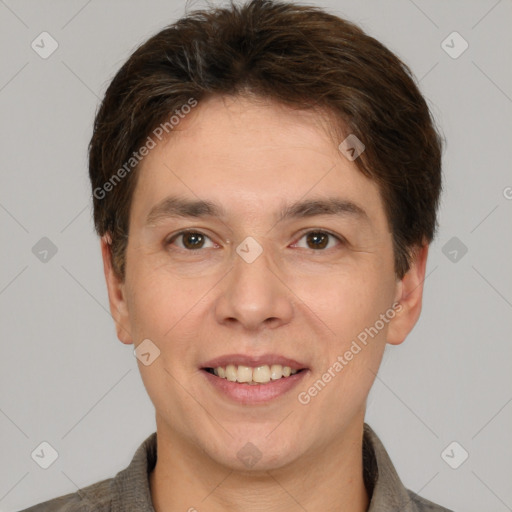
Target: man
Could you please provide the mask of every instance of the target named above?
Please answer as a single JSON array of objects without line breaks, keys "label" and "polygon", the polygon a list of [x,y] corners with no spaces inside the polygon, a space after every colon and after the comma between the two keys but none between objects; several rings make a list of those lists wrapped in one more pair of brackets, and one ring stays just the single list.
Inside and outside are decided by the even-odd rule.
[{"label": "man", "polygon": [[386,344],[401,344],[420,316],[428,247],[434,236],[441,183],[441,142],[426,104],[405,65],[385,47],[352,24],[314,7],[260,0],[194,13],[155,35],[134,52],[110,84],[95,121],[89,160],[96,229],[100,237],[110,307],[121,342],[134,345],[143,381],[156,410],[156,431],[142,443],[129,467],[110,478],[63,497],[32,507],[29,511],[312,511],[447,511],[404,488],[381,442],[364,420],[367,397],[378,370]]}]

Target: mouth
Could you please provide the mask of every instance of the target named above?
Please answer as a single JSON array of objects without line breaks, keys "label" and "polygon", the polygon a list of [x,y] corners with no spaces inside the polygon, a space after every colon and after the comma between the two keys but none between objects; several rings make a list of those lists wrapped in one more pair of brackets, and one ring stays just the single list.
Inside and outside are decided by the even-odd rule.
[{"label": "mouth", "polygon": [[263,385],[275,381],[288,378],[305,370],[305,368],[298,369],[278,364],[266,365],[262,365],[254,367],[242,365],[229,364],[225,366],[209,367],[201,368],[205,371],[220,378],[231,382],[244,383],[250,385]]},{"label": "mouth", "polygon": [[225,356],[206,362],[200,369],[209,384],[221,396],[245,405],[254,405],[268,402],[284,395],[297,386],[309,372],[309,368],[304,364],[291,359],[275,355],[249,356],[237,354]]}]

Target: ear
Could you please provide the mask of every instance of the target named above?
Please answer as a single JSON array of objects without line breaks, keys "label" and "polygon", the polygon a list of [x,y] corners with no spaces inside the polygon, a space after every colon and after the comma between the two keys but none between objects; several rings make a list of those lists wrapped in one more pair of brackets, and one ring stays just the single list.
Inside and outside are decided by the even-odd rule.
[{"label": "ear", "polygon": [[107,233],[101,237],[101,247],[105,277],[107,286],[111,314],[115,322],[117,335],[121,342],[127,344],[132,344],[133,340],[130,331],[130,326],[128,310],[125,295],[125,285],[116,274],[112,265],[111,240],[110,235]]},{"label": "ear", "polygon": [[396,313],[392,320],[388,323],[387,343],[395,345],[402,343],[413,328],[417,321],[420,315],[422,306],[423,284],[425,277],[427,259],[429,246],[425,245],[416,247],[413,251],[413,256],[409,270],[397,284],[397,292],[394,300],[399,304],[395,309]]}]

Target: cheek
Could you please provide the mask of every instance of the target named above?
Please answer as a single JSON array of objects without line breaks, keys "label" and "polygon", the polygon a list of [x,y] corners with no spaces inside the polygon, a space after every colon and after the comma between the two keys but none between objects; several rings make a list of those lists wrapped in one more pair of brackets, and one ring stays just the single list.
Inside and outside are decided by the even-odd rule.
[{"label": "cheek", "polygon": [[339,283],[331,283],[329,289],[329,300],[324,300],[326,321],[337,335],[329,338],[333,341],[328,346],[328,363],[325,371],[336,376],[331,378],[335,383],[331,388],[333,394],[325,394],[325,400],[333,399],[335,404],[348,399],[355,405],[364,401],[372,385],[379,367],[386,344],[386,334],[390,320],[393,316],[392,306],[394,295],[394,277],[388,272],[369,269],[363,273],[353,273]]},{"label": "cheek", "polygon": [[298,295],[303,301],[332,332],[330,338],[337,340],[332,348],[341,349],[357,337],[359,333],[374,325],[382,313],[386,312],[393,302],[395,288],[393,279],[389,277],[389,272],[383,272],[376,268],[367,267],[362,271],[353,270],[345,272],[337,272],[321,277],[317,276],[302,280]]},{"label": "cheek", "polygon": [[325,336],[320,364],[313,380],[318,391],[312,389],[313,393],[318,392],[317,406],[342,410],[348,414],[354,413],[364,402],[373,383],[381,361],[386,342],[387,322],[381,320],[381,315],[386,313],[392,304],[394,288],[393,279],[387,274],[367,266],[364,272],[355,272],[333,275],[328,279],[322,279],[322,291],[317,287],[310,287],[307,301],[313,306],[314,313],[331,329]]},{"label": "cheek", "polygon": [[153,337],[158,340],[166,340],[179,328],[182,320],[192,314],[206,292],[211,286],[208,279],[181,279],[160,268],[152,269],[146,269],[141,266],[131,277],[130,286],[130,298],[128,306],[131,324],[134,330],[139,332],[144,337]]},{"label": "cheek", "polygon": [[160,352],[151,364],[146,365],[141,361],[137,361],[143,383],[157,411],[164,415],[175,415],[177,411],[184,416],[183,403],[186,403],[187,397],[179,383],[190,377],[188,365],[183,363],[189,361],[194,348],[193,339],[198,333],[189,327],[190,321],[198,325],[197,316],[199,309],[197,305],[204,293],[197,284],[194,287],[193,281],[181,281],[159,271],[147,272],[142,270],[131,275],[131,298],[129,306],[130,322],[136,335],[136,344],[148,338],[155,344]]}]

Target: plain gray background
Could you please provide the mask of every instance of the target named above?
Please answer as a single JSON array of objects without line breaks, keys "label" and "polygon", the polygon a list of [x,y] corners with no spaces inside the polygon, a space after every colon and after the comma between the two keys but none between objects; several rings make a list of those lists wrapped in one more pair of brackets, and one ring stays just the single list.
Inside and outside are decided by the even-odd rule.
[{"label": "plain gray background", "polygon": [[[138,44],[185,13],[184,1],[52,1],[0,0],[0,121],[1,151],[0,192],[1,250],[0,283],[1,344],[0,373],[0,511],[9,512],[61,495],[114,475],[129,463],[136,448],[155,428],[153,407],[142,385],[132,347],[119,343],[109,311],[99,246],[93,230],[86,153],[96,107],[110,79]],[[510,257],[512,250],[512,178],[510,158],[512,135],[512,1],[327,0],[311,2],[357,23],[399,55],[412,68],[447,141],[444,159],[444,185],[438,238],[430,249],[422,317],[404,345],[389,347],[369,399],[367,420],[383,441],[405,485],[425,497],[453,509],[470,512],[512,510],[511,462],[512,386],[511,370],[512,280]],[[45,440],[60,454],[54,464],[43,470],[30,455]],[[458,469],[451,469],[440,454],[455,440],[470,456]],[[58,42],[58,49],[45,60],[30,45],[45,30]],[[49,238],[58,251],[44,263],[33,248],[43,236]],[[455,31],[468,43],[467,51],[453,59],[464,44]],[[199,1],[188,4],[189,11],[206,5]],[[448,452],[456,462],[462,451]]]}]

